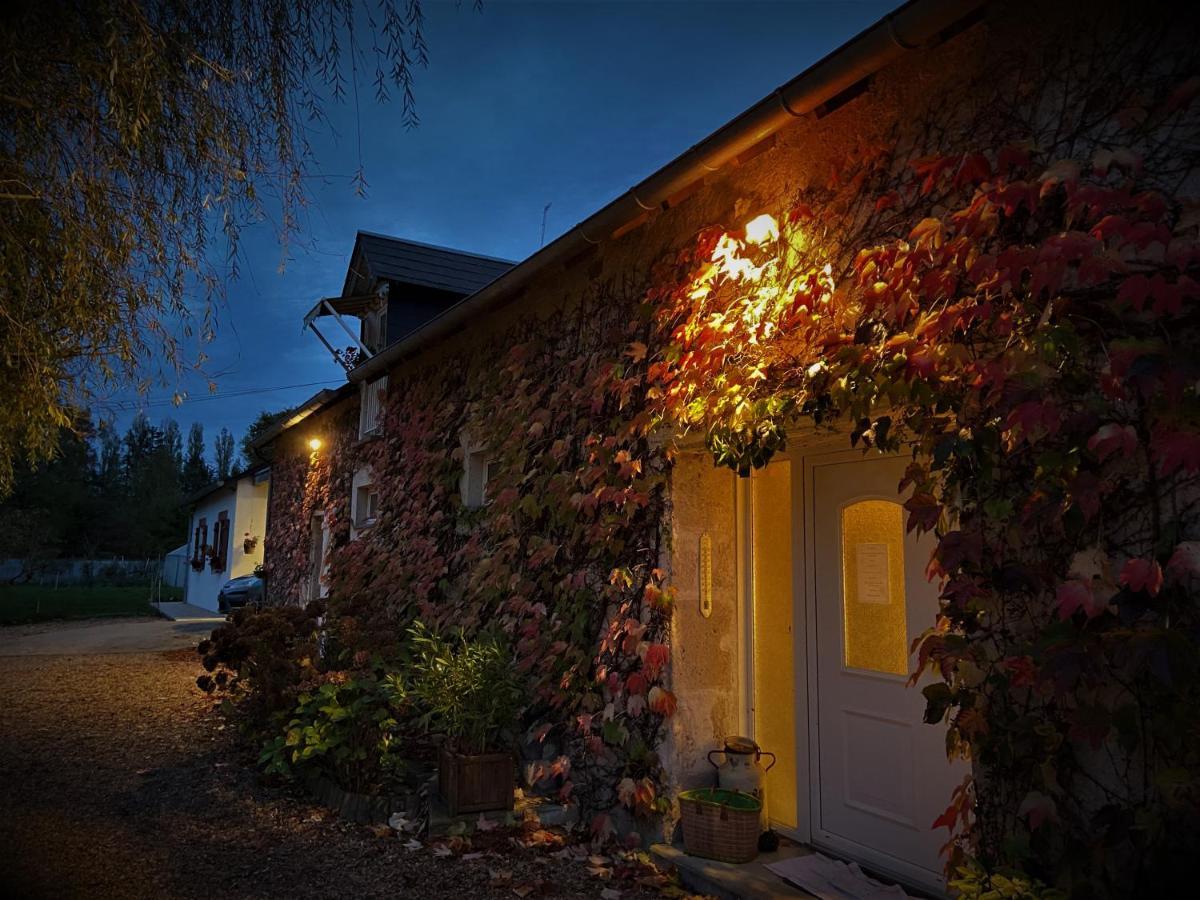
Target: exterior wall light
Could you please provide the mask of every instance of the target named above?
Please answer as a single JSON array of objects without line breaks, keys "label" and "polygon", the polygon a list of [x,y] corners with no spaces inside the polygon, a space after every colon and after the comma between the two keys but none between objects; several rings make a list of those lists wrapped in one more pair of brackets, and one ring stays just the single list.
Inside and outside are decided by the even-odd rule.
[{"label": "exterior wall light", "polygon": [[320,438],[314,437],[308,440],[308,445],[313,453],[318,452],[322,445],[322,442]]},{"label": "exterior wall light", "polygon": [[745,227],[746,242],[759,245],[778,239],[780,234],[778,225],[775,219],[767,214],[763,214],[748,222]]}]

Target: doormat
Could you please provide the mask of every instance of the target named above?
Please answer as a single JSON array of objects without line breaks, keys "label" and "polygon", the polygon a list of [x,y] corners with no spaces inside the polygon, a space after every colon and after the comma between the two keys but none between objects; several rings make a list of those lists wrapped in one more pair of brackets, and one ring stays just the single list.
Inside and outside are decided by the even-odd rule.
[{"label": "doormat", "polygon": [[906,900],[910,896],[898,885],[885,885],[868,877],[856,863],[846,863],[835,860],[818,853],[814,853],[767,864],[766,868],[795,886],[808,892],[821,900]]}]

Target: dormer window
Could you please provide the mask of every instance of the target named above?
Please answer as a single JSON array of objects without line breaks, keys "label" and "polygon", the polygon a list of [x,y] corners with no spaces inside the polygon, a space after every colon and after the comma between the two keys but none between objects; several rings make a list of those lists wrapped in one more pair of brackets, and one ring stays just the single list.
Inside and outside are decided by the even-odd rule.
[{"label": "dormer window", "polygon": [[361,314],[361,326],[360,331],[362,343],[366,345],[372,353],[377,353],[387,346],[387,302],[385,298],[375,302],[372,307]]},{"label": "dormer window", "polygon": [[[458,302],[475,293],[512,268],[510,261],[383,235],[358,232],[340,295],[320,298],[305,316],[304,323],[340,365],[350,372],[387,347],[392,340],[413,333]],[[327,318],[337,333],[336,340],[325,334],[318,322]],[[343,335],[349,337],[357,352],[349,355],[339,347]]]}]

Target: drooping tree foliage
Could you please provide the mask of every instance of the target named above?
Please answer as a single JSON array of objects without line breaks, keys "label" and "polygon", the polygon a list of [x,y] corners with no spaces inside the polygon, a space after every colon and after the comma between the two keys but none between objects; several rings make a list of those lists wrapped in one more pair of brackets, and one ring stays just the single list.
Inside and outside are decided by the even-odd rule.
[{"label": "drooping tree foliage", "polygon": [[270,217],[284,242],[295,231],[311,159],[307,129],[323,120],[322,103],[357,90],[356,75],[371,76],[378,98],[397,90],[406,122],[414,124],[413,74],[426,60],[419,0],[292,2],[288,0],[102,0],[87,3],[20,0],[5,7],[0,26],[0,383],[5,384],[5,402],[0,410],[0,492],[8,491],[18,450],[37,462],[53,453],[61,429],[72,426],[72,409],[86,407],[97,391],[159,383],[184,365],[204,366],[203,344],[213,337],[223,283],[236,274],[239,232],[246,224]]}]

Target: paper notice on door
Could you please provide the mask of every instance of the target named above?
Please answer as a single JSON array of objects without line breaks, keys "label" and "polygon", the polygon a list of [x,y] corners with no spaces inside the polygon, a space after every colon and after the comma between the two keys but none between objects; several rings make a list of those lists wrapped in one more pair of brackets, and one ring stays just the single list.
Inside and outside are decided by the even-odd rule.
[{"label": "paper notice on door", "polygon": [[861,603],[885,605],[890,604],[889,577],[889,562],[888,545],[884,543],[858,543],[855,548],[856,552],[857,601]]}]

